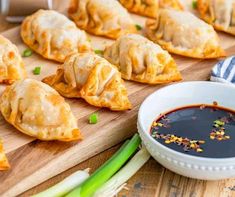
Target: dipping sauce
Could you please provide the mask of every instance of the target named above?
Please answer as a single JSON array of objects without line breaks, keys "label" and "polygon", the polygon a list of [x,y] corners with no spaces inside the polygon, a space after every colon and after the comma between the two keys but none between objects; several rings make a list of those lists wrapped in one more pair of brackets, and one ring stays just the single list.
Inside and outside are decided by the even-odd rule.
[{"label": "dipping sauce", "polygon": [[157,118],[157,120],[153,122],[150,131],[151,136],[156,140],[167,147],[179,152],[197,156],[215,158],[222,158],[235,157],[235,111],[231,109],[224,108],[217,105],[196,105],[192,106],[187,106],[173,110],[164,114]]}]

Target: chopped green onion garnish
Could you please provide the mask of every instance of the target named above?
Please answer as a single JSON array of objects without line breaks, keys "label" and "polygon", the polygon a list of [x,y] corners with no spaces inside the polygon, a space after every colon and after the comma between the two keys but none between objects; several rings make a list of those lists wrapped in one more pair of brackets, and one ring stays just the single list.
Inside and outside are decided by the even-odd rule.
[{"label": "chopped green onion garnish", "polygon": [[135,25],[137,30],[139,31],[143,29],[142,28],[139,24],[137,24]]},{"label": "chopped green onion garnish", "polygon": [[25,49],[23,52],[22,56],[24,57],[28,57],[32,55],[32,53],[33,53],[31,49]]},{"label": "chopped green onion garnish", "polygon": [[35,67],[33,71],[34,76],[35,75],[39,75],[41,71],[41,67]]},{"label": "chopped green onion garnish", "polygon": [[126,141],[122,147],[107,161],[97,170],[84,182],[79,186],[70,192],[66,197],[85,197],[92,196],[97,189],[99,188],[113,176],[127,161],[136,151],[139,146],[141,142],[140,138],[138,134],[137,134],[133,136],[131,140]]},{"label": "chopped green onion garnish", "polygon": [[216,125],[220,126],[224,126],[225,123],[224,122],[219,120],[215,120],[214,123]]},{"label": "chopped green onion garnish", "polygon": [[92,124],[96,124],[98,121],[98,114],[96,113],[94,113],[90,115],[89,118],[89,123]]},{"label": "chopped green onion garnish", "polygon": [[159,122],[158,121],[157,126],[161,127],[165,126],[161,123]]},{"label": "chopped green onion garnish", "polygon": [[197,0],[193,0],[192,3],[192,5],[193,9],[197,9]]},{"label": "chopped green onion garnish", "polygon": [[103,55],[104,52],[101,50],[94,50],[95,53],[99,55]]}]

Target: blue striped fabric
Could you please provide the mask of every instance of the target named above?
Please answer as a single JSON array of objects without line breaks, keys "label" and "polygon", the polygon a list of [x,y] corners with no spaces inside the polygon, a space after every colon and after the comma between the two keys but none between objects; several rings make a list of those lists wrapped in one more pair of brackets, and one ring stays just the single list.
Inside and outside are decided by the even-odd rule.
[{"label": "blue striped fabric", "polygon": [[211,81],[221,82],[225,83],[229,83],[235,85],[235,56],[232,56],[228,58],[217,63],[212,70],[211,77]]}]

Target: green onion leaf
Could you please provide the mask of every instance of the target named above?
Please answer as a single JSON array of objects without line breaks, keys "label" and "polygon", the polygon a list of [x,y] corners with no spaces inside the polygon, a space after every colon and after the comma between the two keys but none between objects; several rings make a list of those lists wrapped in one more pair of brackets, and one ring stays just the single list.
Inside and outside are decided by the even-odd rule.
[{"label": "green onion leaf", "polygon": [[84,182],[78,187],[76,188],[65,197],[85,197],[92,196],[97,189],[99,188],[113,176],[127,161],[136,151],[141,142],[140,138],[138,134],[135,134],[130,141],[126,141],[122,147],[107,161],[97,170]]},{"label": "green onion leaf", "polygon": [[142,30],[142,27],[138,24],[135,25],[135,26],[138,31]]},{"label": "green onion leaf", "polygon": [[89,118],[89,123],[92,124],[96,124],[98,121],[98,114],[96,113],[94,113],[90,115]]},{"label": "green onion leaf", "polygon": [[41,71],[41,67],[35,67],[33,71],[34,76],[35,75],[39,75]]},{"label": "green onion leaf", "polygon": [[192,3],[192,7],[193,9],[197,9],[197,0],[193,0]]},{"label": "green onion leaf", "polygon": [[32,53],[33,53],[31,49],[25,49],[23,52],[22,56],[24,57],[28,57],[32,55]]},{"label": "green onion leaf", "polygon": [[94,50],[95,54],[102,55],[103,55],[104,51],[100,50],[96,49],[98,50]]}]

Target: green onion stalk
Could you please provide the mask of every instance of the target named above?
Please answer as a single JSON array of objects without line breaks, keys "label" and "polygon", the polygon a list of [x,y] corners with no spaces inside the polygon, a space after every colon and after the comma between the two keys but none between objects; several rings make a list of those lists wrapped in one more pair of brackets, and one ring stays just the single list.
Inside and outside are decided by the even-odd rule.
[{"label": "green onion stalk", "polygon": [[66,197],[89,197],[93,195],[96,191],[99,188],[113,176],[127,161],[136,151],[139,146],[141,142],[140,138],[138,134],[135,134],[132,138],[131,140],[126,141],[122,147],[107,161],[85,181],[80,185],[76,188],[66,195]]},{"label": "green onion stalk", "polygon": [[144,164],[149,160],[150,156],[150,155],[145,147],[142,147],[126,165],[120,170],[109,180],[97,190],[93,196],[94,197],[111,197],[117,195],[119,191],[121,191],[124,187],[126,183]]}]

